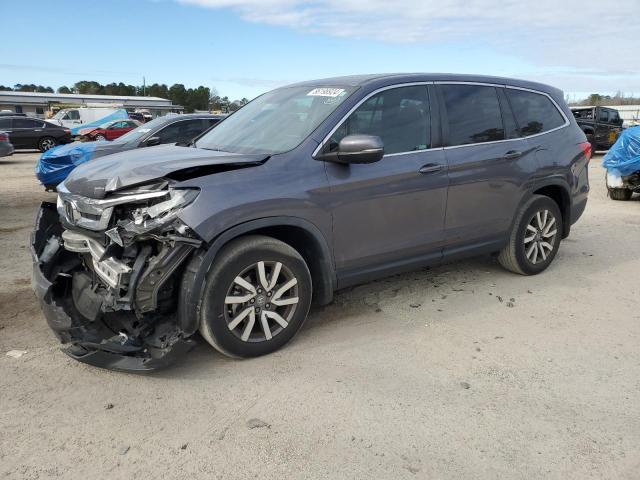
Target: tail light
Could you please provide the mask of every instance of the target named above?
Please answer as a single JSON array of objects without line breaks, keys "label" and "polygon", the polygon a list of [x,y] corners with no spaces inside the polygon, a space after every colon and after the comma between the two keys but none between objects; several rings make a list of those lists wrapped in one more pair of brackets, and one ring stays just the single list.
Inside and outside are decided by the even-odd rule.
[{"label": "tail light", "polygon": [[7,134],[3,132],[0,132],[0,141],[9,141],[9,138]]},{"label": "tail light", "polygon": [[588,162],[591,159],[592,155],[592,147],[591,143],[587,142],[583,142],[579,144],[579,145],[583,152]]}]

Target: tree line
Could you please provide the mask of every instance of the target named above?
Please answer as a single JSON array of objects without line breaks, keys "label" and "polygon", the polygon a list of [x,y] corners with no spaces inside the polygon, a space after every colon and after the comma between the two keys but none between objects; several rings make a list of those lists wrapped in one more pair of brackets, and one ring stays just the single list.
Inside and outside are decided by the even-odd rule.
[{"label": "tree line", "polygon": [[609,106],[636,105],[640,105],[640,97],[630,96],[625,95],[624,93],[619,91],[614,95],[603,95],[594,93],[588,96],[586,99],[578,101],[567,101],[572,106],[600,106],[604,105]]},{"label": "tree line", "polygon": [[[230,100],[228,96],[220,96],[215,88],[200,86],[196,88],[188,88],[181,84],[174,84],[170,87],[165,84],[154,83],[148,86],[138,86],[114,82],[104,85],[98,82],[82,80],[70,86],[62,86],[57,89],[57,93],[66,94],[87,94],[125,96],[144,96],[159,97],[171,100],[175,104],[183,106],[186,112],[192,112],[196,110],[211,110],[227,112],[232,112],[249,102],[247,98],[236,100]],[[12,87],[0,85],[0,91],[14,91],[27,92],[54,93],[52,87],[32,84],[17,84]]]}]

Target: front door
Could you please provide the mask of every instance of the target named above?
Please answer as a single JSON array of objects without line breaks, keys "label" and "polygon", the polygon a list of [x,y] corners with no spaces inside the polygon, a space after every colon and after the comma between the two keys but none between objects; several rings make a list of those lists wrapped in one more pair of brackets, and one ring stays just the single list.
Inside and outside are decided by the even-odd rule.
[{"label": "front door", "polygon": [[323,147],[325,152],[335,150],[343,137],[354,134],[377,135],[383,140],[385,152],[383,159],[376,163],[344,165],[326,162],[326,168],[332,192],[334,251],[339,286],[349,285],[395,269],[400,271],[410,264],[438,260],[441,255],[444,217],[448,184],[445,158],[441,148],[432,149],[431,106],[427,84],[387,89],[368,98],[341,124]]}]

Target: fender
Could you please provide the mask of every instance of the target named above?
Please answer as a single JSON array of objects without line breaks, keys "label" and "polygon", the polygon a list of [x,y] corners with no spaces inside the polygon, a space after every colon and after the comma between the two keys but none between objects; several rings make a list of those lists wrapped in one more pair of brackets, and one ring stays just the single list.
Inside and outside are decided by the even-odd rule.
[{"label": "fender", "polygon": [[[565,178],[557,176],[549,177],[537,179],[529,185],[529,187],[521,199],[521,200],[516,211],[516,215],[524,203],[529,200],[534,193],[535,192],[545,187],[554,186],[561,187],[564,193],[565,200],[568,200],[564,206],[564,208],[560,207],[563,218],[563,233],[562,238],[565,238],[569,235],[571,226],[571,206],[572,202],[570,185]],[[513,228],[513,221],[515,221],[515,215],[514,217],[511,228]]]},{"label": "fender", "polygon": [[226,230],[211,241],[207,249],[195,253],[185,268],[181,283],[180,294],[178,306],[178,324],[186,336],[191,335],[197,331],[199,318],[200,300],[204,290],[207,275],[218,253],[222,247],[232,240],[246,234],[270,227],[291,226],[301,228],[311,235],[315,240],[320,252],[318,262],[321,272],[314,288],[317,302],[322,305],[330,303],[337,283],[333,258],[331,251],[322,232],[313,224],[308,221],[298,217],[282,216],[276,216],[252,220],[235,226]]}]

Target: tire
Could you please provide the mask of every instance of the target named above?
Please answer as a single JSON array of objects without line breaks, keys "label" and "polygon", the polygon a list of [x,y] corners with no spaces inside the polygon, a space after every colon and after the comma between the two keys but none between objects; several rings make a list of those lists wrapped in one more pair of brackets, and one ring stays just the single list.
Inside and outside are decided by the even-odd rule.
[{"label": "tire", "polygon": [[[238,358],[248,358],[273,353],[293,338],[306,320],[312,297],[312,284],[310,272],[304,260],[296,250],[281,241],[265,236],[246,236],[231,242],[220,251],[208,274],[201,302],[199,323],[202,336],[216,349],[227,356]],[[283,305],[276,306],[276,294]],[[262,282],[260,278],[260,263],[262,263]],[[280,319],[273,317],[274,312]],[[253,292],[246,287],[253,287]]]},{"label": "tire", "polygon": [[101,134],[99,134],[95,136],[94,140],[97,141],[105,141],[107,140],[105,136]]},{"label": "tire", "polygon": [[57,140],[52,137],[43,137],[39,139],[38,144],[38,149],[42,152],[44,152],[54,147],[58,144]]},{"label": "tire", "polygon": [[621,201],[627,201],[631,199],[633,194],[632,190],[624,188],[609,188],[608,186],[608,191],[609,195],[612,200]]},{"label": "tire", "polygon": [[[520,209],[517,214],[513,225],[508,244],[501,250],[498,256],[498,261],[507,270],[523,275],[534,275],[543,271],[551,264],[558,250],[562,236],[563,226],[562,216],[559,208],[555,201],[548,197],[540,195],[533,195]],[[544,212],[547,211],[546,220]]]}]

